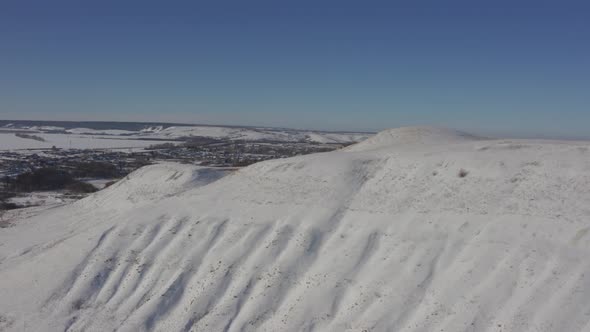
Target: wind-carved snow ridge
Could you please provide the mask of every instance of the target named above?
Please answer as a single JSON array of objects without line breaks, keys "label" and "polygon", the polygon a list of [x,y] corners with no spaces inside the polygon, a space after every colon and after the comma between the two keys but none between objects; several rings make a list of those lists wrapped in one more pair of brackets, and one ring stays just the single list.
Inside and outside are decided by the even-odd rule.
[{"label": "wind-carved snow ridge", "polygon": [[590,329],[590,235],[590,143],[524,140],[485,140],[447,130],[428,128],[402,128],[389,131],[344,150],[264,162],[233,172],[169,163],[142,168],[119,183],[78,202],[17,223],[13,227],[0,230],[0,330],[13,331],[379,331],[577,331]]}]

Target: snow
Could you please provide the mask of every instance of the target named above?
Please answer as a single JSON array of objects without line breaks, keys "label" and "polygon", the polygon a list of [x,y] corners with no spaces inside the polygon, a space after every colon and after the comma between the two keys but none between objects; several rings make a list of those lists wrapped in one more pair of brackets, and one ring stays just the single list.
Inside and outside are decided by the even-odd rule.
[{"label": "snow", "polygon": [[[164,128],[160,126],[156,127],[149,127],[139,131],[134,131],[110,129],[98,130],[87,128],[79,128],[67,129],[60,127],[40,126],[0,130],[0,150],[18,150],[35,149],[48,149],[54,147],[65,149],[119,149],[144,148],[156,144],[169,143],[175,140],[187,137],[207,137],[228,140],[239,140],[292,142],[305,141],[323,143],[351,143],[361,141],[372,135],[365,133],[343,133],[284,130],[261,128],[250,128],[203,126],[180,126]],[[45,142],[15,136],[15,130],[44,138]],[[43,131],[61,131],[67,133],[48,133]]]},{"label": "snow", "polygon": [[213,168],[197,166],[190,164],[179,164],[175,163],[161,162],[161,163],[148,167],[141,168],[114,184],[110,186],[88,201],[94,205],[98,205],[114,207],[118,209],[137,208],[137,204],[145,204],[160,200],[166,197],[175,195],[185,190],[190,189],[204,185],[214,181],[233,171],[233,168]]},{"label": "snow", "polygon": [[[54,208],[0,229],[0,330],[56,331],[71,330],[98,331],[286,331],[581,331],[590,329],[590,262],[590,143],[531,140],[486,140],[451,131],[431,128],[393,129],[345,150],[264,162],[233,172],[169,163],[145,167],[106,189],[70,205]],[[457,176],[461,168],[469,172],[465,177]]]},{"label": "snow", "polygon": [[371,136],[371,134],[355,133],[330,133],[322,132],[324,133],[310,132],[305,132],[306,140],[319,143],[349,143],[360,142],[366,139]]},{"label": "snow", "polygon": [[30,127],[23,127],[23,129],[27,129],[31,131],[64,131],[65,129],[66,128],[55,126],[32,126]]},{"label": "snow", "polygon": [[[72,128],[68,129],[52,126],[28,126],[16,128],[10,124],[0,128],[0,150],[45,149],[55,146],[59,148],[92,149],[117,148],[144,148],[154,144],[170,142],[165,140],[176,140],[189,137],[205,137],[228,140],[272,141],[285,142],[292,142],[305,141],[309,142],[346,144],[359,142],[373,135],[369,133],[319,132],[303,130],[265,128],[206,126],[173,126],[165,128],[161,126],[147,127],[138,131],[111,129]],[[18,131],[45,138],[46,142],[36,141],[32,139],[20,138],[13,134]],[[164,140],[157,143],[156,140]]]},{"label": "snow", "polygon": [[150,126],[146,128],[145,128],[139,131],[142,133],[156,133],[161,131],[165,128],[162,126]]},{"label": "snow", "polygon": [[[37,215],[44,213],[51,209],[58,207],[67,203],[61,203],[59,204],[54,204],[35,206],[4,211],[4,213],[0,219],[0,228],[12,227],[14,224],[19,222],[24,219],[30,218]],[[0,328],[4,322],[3,323],[2,318],[0,318]]]},{"label": "snow", "polygon": [[303,141],[308,141],[322,143],[347,143],[358,142],[372,135],[365,133],[342,133],[320,132],[293,130],[285,130],[262,128],[221,127],[209,126],[183,126],[181,127],[170,127],[163,129],[151,131],[146,131],[150,136],[162,138],[175,138],[195,136],[235,140],[264,140],[288,142]]},{"label": "snow", "polygon": [[51,206],[67,202],[71,202],[75,199],[64,197],[64,192],[54,191],[44,191],[42,192],[35,192],[14,197],[10,198],[9,201],[10,203],[14,203],[21,206]]},{"label": "snow", "polygon": [[94,186],[95,188],[100,189],[104,189],[108,183],[115,182],[119,179],[83,179],[82,181],[86,183],[88,183]]},{"label": "snow", "polygon": [[458,143],[464,141],[476,140],[481,138],[454,130],[444,128],[426,127],[404,127],[383,131],[358,144],[348,147],[346,151],[355,151],[372,150],[382,148],[391,148],[392,146],[425,145],[432,145]]},{"label": "snow", "polygon": [[113,149],[136,148],[142,148],[157,144],[166,143],[172,141],[160,141],[135,139],[117,138],[107,138],[98,136],[88,135],[57,134],[43,133],[36,133],[33,135],[41,137],[46,141],[39,141],[32,139],[18,137],[13,133],[4,133],[0,132],[0,150],[46,149],[50,149],[54,146],[64,149]]},{"label": "snow", "polygon": [[66,132],[74,134],[83,134],[104,135],[128,135],[134,134],[138,133],[134,131],[124,130],[111,129],[101,130],[86,128],[72,128],[74,129],[70,129],[66,130]]}]

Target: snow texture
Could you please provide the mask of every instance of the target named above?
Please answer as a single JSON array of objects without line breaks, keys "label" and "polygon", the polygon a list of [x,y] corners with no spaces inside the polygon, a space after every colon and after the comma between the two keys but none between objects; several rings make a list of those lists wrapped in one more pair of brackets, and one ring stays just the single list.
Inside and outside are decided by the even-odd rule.
[{"label": "snow texture", "polygon": [[590,142],[519,140],[486,140],[459,133],[430,128],[405,128],[388,131],[346,150],[262,162],[228,174],[187,165],[163,164],[142,168],[116,184],[75,203],[14,222],[11,227],[0,228],[0,330],[13,331],[445,331],[589,331],[590,327]]},{"label": "snow texture", "polygon": [[17,137],[14,133],[6,133],[0,132],[0,150],[15,150],[13,151],[28,149],[49,149],[53,147],[64,149],[113,149],[144,148],[155,144],[168,143],[174,143],[169,141],[161,141],[134,139],[125,138],[125,137],[116,138],[102,136],[90,135],[57,134],[45,133],[34,133],[33,135],[43,138],[44,142],[28,138]]}]

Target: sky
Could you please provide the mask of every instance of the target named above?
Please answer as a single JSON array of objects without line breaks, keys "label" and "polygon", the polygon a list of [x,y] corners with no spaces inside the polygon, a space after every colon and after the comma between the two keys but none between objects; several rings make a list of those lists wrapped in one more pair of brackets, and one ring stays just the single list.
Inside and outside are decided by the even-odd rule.
[{"label": "sky", "polygon": [[158,121],[217,124],[275,126],[310,129],[371,131],[410,125],[434,125],[466,130],[479,134],[550,137],[590,137],[590,5],[582,1],[505,0],[489,1],[369,1],[283,1],[233,0],[199,1],[119,1],[1,0],[0,5],[0,119]]}]

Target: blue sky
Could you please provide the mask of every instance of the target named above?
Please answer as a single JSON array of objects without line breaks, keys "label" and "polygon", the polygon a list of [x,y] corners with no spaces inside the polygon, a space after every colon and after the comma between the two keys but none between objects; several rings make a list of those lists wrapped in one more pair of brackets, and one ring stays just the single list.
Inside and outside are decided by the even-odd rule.
[{"label": "blue sky", "polygon": [[564,137],[590,137],[590,6],[581,1],[306,1],[59,1],[4,0],[0,4],[0,118],[23,119],[172,121],[177,122],[258,125],[337,130],[376,130],[407,125],[437,125],[496,135]]}]

